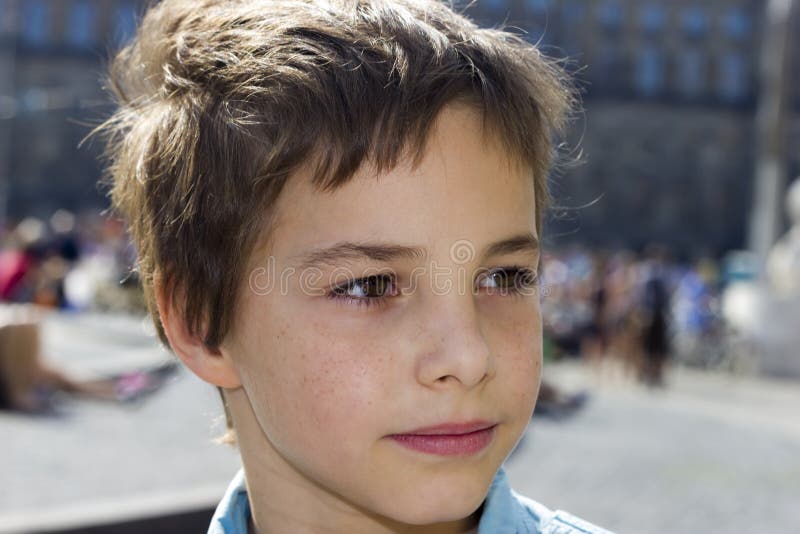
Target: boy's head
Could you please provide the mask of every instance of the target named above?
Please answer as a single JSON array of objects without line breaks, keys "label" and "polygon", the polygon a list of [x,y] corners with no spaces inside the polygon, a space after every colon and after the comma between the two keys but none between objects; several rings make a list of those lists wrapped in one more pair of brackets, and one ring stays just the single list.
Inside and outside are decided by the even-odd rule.
[{"label": "boy's head", "polygon": [[497,468],[519,438],[533,408],[542,361],[538,297],[531,291],[538,259],[536,244],[547,196],[546,177],[553,157],[552,136],[562,127],[573,98],[559,71],[526,42],[500,31],[482,29],[433,0],[351,1],[163,1],[149,9],[135,38],[113,62],[111,82],[122,106],[102,130],[108,134],[113,203],[130,223],[139,256],[138,268],[161,339],[200,377],[224,389],[239,439],[252,500],[276,503],[264,480],[283,480],[282,498],[308,500],[310,492],[351,518],[365,515],[384,525],[462,521],[478,507]]}]

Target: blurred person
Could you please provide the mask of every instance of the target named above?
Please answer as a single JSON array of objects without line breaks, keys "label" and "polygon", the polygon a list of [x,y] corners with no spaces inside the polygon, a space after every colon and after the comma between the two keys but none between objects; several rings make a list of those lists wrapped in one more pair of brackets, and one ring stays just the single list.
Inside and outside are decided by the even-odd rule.
[{"label": "blurred person", "polygon": [[46,254],[44,241],[45,233],[44,223],[36,218],[27,218],[19,223],[5,238],[0,255],[0,299],[7,302],[30,302],[34,300],[40,277],[41,264]]},{"label": "blurred person", "polygon": [[[60,309],[71,308],[65,293],[65,279],[80,259],[81,255],[81,244],[76,229],[76,216],[71,212],[64,209],[59,209],[49,218],[49,226],[52,234],[49,247],[51,251],[43,266],[43,270],[52,296],[51,305]],[[42,304],[41,300],[36,303]]]},{"label": "blurred person", "polygon": [[[521,437],[533,411],[541,374],[542,338],[536,275],[548,170],[553,154],[553,135],[561,129],[573,98],[561,72],[526,41],[498,30],[482,30],[440,2],[422,0],[342,2],[164,1],[149,8],[133,41],[115,58],[111,76],[121,107],[108,123],[114,205],[129,219],[139,256],[139,273],[160,338],[197,376],[219,388],[243,465],[217,509],[208,533],[324,531],[347,532],[471,532],[590,533],[602,529],[513,493],[501,465]],[[408,290],[410,274],[429,262],[470,272],[467,293],[420,284]],[[323,273],[311,281],[292,279],[284,292],[269,286],[264,262],[281,272]]]},{"label": "blurred person", "polygon": [[80,246],[78,258],[71,266],[63,281],[64,307],[74,310],[142,314],[146,313],[146,305],[142,296],[137,273],[131,269],[134,262],[133,246],[120,220],[92,212],[81,214],[75,225],[75,234]]},{"label": "blurred person", "polygon": [[54,215],[56,224],[50,228],[41,220],[34,218],[28,218],[19,223],[7,237],[0,255],[0,298],[5,302],[30,303],[49,308],[63,308],[66,304],[64,293],[64,280],[79,255],[79,249],[75,236],[65,231],[64,220],[70,216],[66,211]]},{"label": "blurred person", "polygon": [[796,179],[789,188],[786,197],[786,209],[791,226],[786,234],[779,239],[770,252],[766,267],[766,272],[769,284],[776,295],[782,298],[800,297],[800,179]]},{"label": "blurred person", "polygon": [[607,258],[604,253],[598,252],[593,256],[591,273],[586,283],[587,291],[586,297],[591,307],[591,318],[584,331],[581,342],[581,354],[588,362],[598,376],[602,375],[604,367],[608,367],[604,359],[607,353],[609,342],[607,271]]},{"label": "blurred person", "polygon": [[61,256],[59,252],[50,248],[46,252],[39,265],[36,278],[33,282],[33,293],[30,299],[30,302],[39,306],[49,308],[61,308],[65,306],[64,287],[64,280],[70,269],[70,262]]},{"label": "blurred person", "polygon": [[706,367],[716,365],[723,356],[724,346],[725,327],[720,308],[719,283],[719,269],[714,260],[708,257],[702,257],[681,273],[672,296],[671,312],[674,328],[674,349],[681,362],[692,365],[700,365]]},{"label": "blurred person", "polygon": [[588,392],[582,391],[575,393],[565,393],[557,387],[543,378],[540,385],[539,392],[535,406],[534,415],[557,419],[561,419],[573,415],[584,406],[589,397]]},{"label": "blurred person", "polygon": [[553,358],[557,359],[566,354],[576,353],[579,349],[579,341],[576,330],[574,318],[573,303],[568,287],[569,283],[569,270],[561,255],[548,252],[543,255],[541,270],[542,282],[547,290],[542,302],[543,333],[549,338],[553,349]]},{"label": "blurred person", "polygon": [[611,376],[617,375],[620,381],[636,380],[641,366],[641,352],[639,340],[641,329],[639,317],[636,313],[638,264],[636,256],[632,251],[618,251],[611,256],[605,282],[606,294],[606,308],[608,347],[608,367]]},{"label": "blurred person", "polygon": [[636,311],[640,322],[641,333],[642,355],[640,377],[645,384],[652,386],[664,386],[664,366],[670,351],[669,334],[668,327],[670,304],[670,292],[666,259],[667,255],[666,249],[659,245],[650,245],[645,253],[645,260],[642,266],[641,294],[639,306]]},{"label": "blurred person", "polygon": [[544,329],[558,350],[558,356],[567,356],[578,357],[582,354],[584,340],[593,320],[593,308],[590,299],[591,288],[589,279],[592,268],[592,256],[579,248],[572,248],[557,254],[546,254],[542,263],[542,281],[548,292],[542,300]]},{"label": "blurred person", "polygon": [[41,355],[40,325],[45,311],[37,307],[26,305],[1,305],[0,310],[0,409],[16,411],[32,414],[48,414],[56,412],[58,408],[57,394],[64,393],[97,400],[127,403],[141,399],[157,390],[164,384],[166,379],[175,369],[174,363],[168,363],[151,370],[129,372],[116,377],[110,377],[93,380],[75,380],[62,371],[44,362]]}]

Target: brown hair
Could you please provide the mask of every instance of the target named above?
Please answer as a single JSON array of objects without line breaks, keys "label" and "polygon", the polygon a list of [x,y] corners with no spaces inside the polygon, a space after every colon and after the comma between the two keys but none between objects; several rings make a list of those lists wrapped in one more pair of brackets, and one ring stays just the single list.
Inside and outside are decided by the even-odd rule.
[{"label": "brown hair", "polygon": [[546,178],[554,158],[553,135],[561,131],[575,98],[561,69],[522,38],[497,29],[482,29],[437,0],[165,0],[150,5],[133,40],[112,59],[109,81],[120,108],[94,132],[105,135],[113,206],[129,223],[138,254],[138,268],[151,314],[162,342],[168,345],[155,304],[153,286],[156,275],[179,307],[189,330],[213,349],[220,344],[233,322],[239,288],[245,278],[246,260],[269,225],[269,212],[290,174],[303,163],[317,162],[314,183],[322,190],[332,190],[349,180],[364,161],[374,164],[379,171],[393,168],[406,153],[419,162],[429,129],[442,107],[455,100],[468,101],[482,111],[484,127],[511,153],[533,169],[539,231],[548,199]]}]

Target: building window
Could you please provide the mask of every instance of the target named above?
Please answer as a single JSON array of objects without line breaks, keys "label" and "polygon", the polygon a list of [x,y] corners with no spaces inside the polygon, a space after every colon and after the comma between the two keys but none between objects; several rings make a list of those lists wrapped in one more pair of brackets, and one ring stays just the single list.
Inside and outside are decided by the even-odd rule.
[{"label": "building window", "polygon": [[96,32],[96,13],[89,1],[90,0],[78,0],[69,7],[68,20],[66,31],[68,42],[73,45],[80,47],[86,47],[90,46],[95,42]]},{"label": "building window", "polygon": [[10,33],[12,30],[10,13],[10,9],[9,0],[0,0],[0,34],[6,33]]},{"label": "building window", "polygon": [[589,68],[592,73],[591,79],[593,87],[603,94],[614,93],[623,88],[621,83],[625,74],[624,61],[624,51],[619,45],[612,43],[601,44]]},{"label": "building window", "polygon": [[538,43],[541,41],[547,41],[552,42],[557,28],[552,24],[551,15],[553,12],[553,0],[527,0],[524,5],[525,12],[529,20],[525,28],[527,32],[526,39],[533,43]]},{"label": "building window", "polygon": [[665,66],[663,52],[655,46],[646,46],[639,53],[635,73],[635,82],[636,88],[640,95],[647,97],[652,97],[658,95],[663,90]]},{"label": "building window", "polygon": [[662,6],[654,4],[649,4],[644,6],[643,6],[639,13],[639,23],[644,32],[651,35],[655,35],[661,33],[664,29],[666,25],[666,15]]},{"label": "building window", "polygon": [[583,42],[585,35],[583,30],[585,18],[585,4],[583,0],[570,0],[564,2],[561,7],[560,20],[559,44],[566,56],[573,58],[579,58],[584,51]]},{"label": "building window", "polygon": [[48,42],[51,30],[50,24],[51,18],[49,2],[42,0],[28,0],[22,4],[21,31],[23,40],[28,44],[35,45],[42,45]]},{"label": "building window", "polygon": [[704,9],[699,7],[694,6],[684,10],[681,16],[681,23],[683,31],[688,37],[698,39],[706,37],[708,30],[708,20],[707,15]]},{"label": "building window", "polygon": [[616,1],[609,1],[600,5],[597,12],[597,16],[600,23],[603,28],[608,31],[617,31],[621,29],[624,21],[624,12],[620,4]]},{"label": "building window", "polygon": [[534,44],[545,43],[545,38],[550,36],[545,34],[548,31],[544,23],[540,23],[537,21],[532,23],[528,23],[526,26],[524,36],[527,41]]},{"label": "building window", "polygon": [[582,1],[577,1],[573,0],[564,3],[562,9],[562,20],[564,25],[568,27],[574,28],[578,26],[582,23],[583,19],[585,6]]},{"label": "building window", "polygon": [[705,58],[700,50],[693,49],[683,51],[678,61],[677,83],[679,92],[684,98],[695,99],[703,96],[706,86],[706,78],[707,66]]},{"label": "building window", "polygon": [[510,8],[510,0],[485,0],[477,5],[484,6],[487,11],[493,14],[498,15],[502,15],[508,12]]},{"label": "building window", "polygon": [[[794,104],[796,112],[800,112],[800,83],[793,83],[794,89],[794,98],[795,102]],[[800,72],[800,54],[794,53],[794,59],[795,67],[793,71],[795,73]],[[800,160],[797,161],[800,163]],[[796,175],[800,176],[800,174]]]},{"label": "building window", "polygon": [[528,0],[525,4],[527,11],[537,16],[546,17],[550,11],[553,3],[552,0]]},{"label": "building window", "polygon": [[729,103],[738,103],[747,98],[749,90],[748,73],[747,65],[743,55],[736,53],[728,53],[721,58],[718,73],[718,93],[723,100]]},{"label": "building window", "polygon": [[136,5],[132,2],[122,2],[117,5],[114,12],[114,41],[116,45],[121,45],[130,40],[133,36],[136,28],[137,18],[137,12]]},{"label": "building window", "polygon": [[741,41],[746,39],[750,36],[752,25],[751,18],[744,8],[733,8],[726,13],[723,18],[722,25],[725,34],[730,38],[737,41]]}]

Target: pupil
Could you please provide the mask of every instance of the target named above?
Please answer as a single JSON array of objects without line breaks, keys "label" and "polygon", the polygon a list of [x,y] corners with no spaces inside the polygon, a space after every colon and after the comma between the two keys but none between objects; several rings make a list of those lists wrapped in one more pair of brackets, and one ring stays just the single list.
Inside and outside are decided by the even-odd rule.
[{"label": "pupil", "polygon": [[381,277],[370,277],[366,279],[366,290],[367,296],[372,297],[378,297],[383,296],[386,290],[386,280]]},{"label": "pupil", "polygon": [[501,271],[494,273],[495,281],[497,285],[501,288],[507,288],[509,275],[507,271]]},{"label": "pupil", "polygon": [[534,274],[530,271],[521,271],[517,273],[518,281],[521,286],[528,286],[533,284],[534,280]]}]

